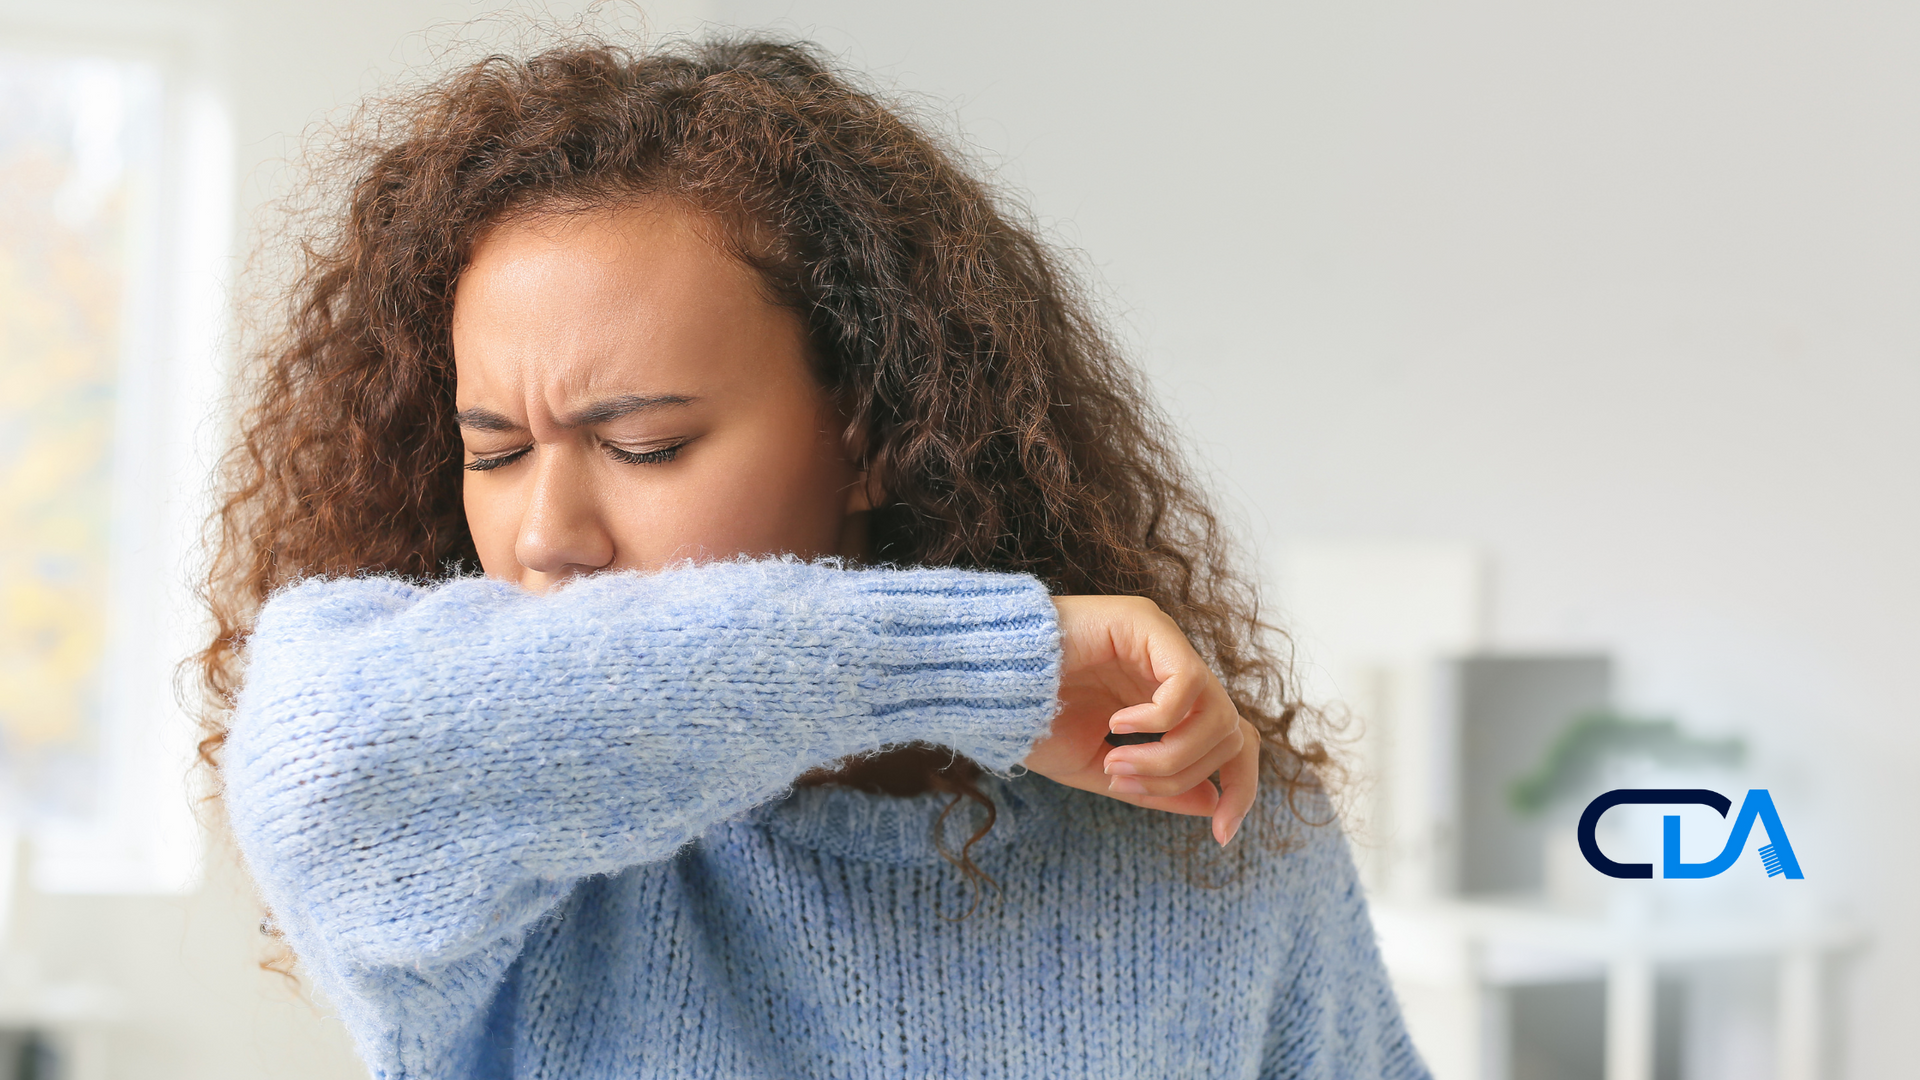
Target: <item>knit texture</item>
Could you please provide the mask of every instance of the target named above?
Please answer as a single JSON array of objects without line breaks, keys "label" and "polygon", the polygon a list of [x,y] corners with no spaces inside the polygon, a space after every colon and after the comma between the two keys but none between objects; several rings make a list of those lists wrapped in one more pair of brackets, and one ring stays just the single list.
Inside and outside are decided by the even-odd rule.
[{"label": "knit texture", "polygon": [[[895,799],[836,788],[790,789],[799,774],[851,754],[913,741],[946,745],[1005,775],[1048,728],[1058,687],[1058,627],[1046,591],[1030,577],[943,570],[863,571],[779,560],[589,578],[542,598],[477,578],[424,588],[380,577],[306,583],[279,594],[262,610],[224,764],[232,826],[265,898],[313,980],[340,1013],[377,1078],[846,1077],[1425,1077],[1402,1029],[1338,831],[1301,826],[1284,856],[1242,846],[1243,872],[1223,889],[1197,888],[1180,852],[1195,820],[1144,811],[1030,776],[986,778],[1001,817],[972,856],[999,884],[969,918],[969,885],[939,854],[931,833],[945,796]],[[976,823],[957,812],[947,826],[955,848]]]}]

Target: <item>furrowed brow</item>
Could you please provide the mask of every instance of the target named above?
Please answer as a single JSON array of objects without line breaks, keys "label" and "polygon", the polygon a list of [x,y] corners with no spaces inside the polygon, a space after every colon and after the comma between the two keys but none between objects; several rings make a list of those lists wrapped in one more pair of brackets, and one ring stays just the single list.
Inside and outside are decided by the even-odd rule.
[{"label": "furrowed brow", "polygon": [[[698,400],[689,396],[669,394],[665,395],[624,395],[593,403],[559,421],[562,427],[569,428],[608,423],[635,413],[655,409],[687,406]],[[523,425],[501,414],[482,407],[474,407],[456,412],[455,419],[460,428],[491,432],[516,432],[525,430]]]},{"label": "furrowed brow", "polygon": [[593,403],[562,419],[563,427],[576,427],[607,423],[643,411],[663,408],[682,407],[693,403],[696,399],[688,396],[669,394],[665,395],[624,395]]}]

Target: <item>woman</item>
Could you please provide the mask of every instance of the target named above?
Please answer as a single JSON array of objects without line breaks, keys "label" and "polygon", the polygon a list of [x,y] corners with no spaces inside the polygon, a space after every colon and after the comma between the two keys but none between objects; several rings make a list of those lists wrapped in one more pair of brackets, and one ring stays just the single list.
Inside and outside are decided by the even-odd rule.
[{"label": "woman", "polygon": [[[395,133],[370,151],[337,234],[312,250],[288,334],[254,374],[211,583],[219,634],[202,657],[211,690],[235,706],[208,734],[234,829],[277,925],[381,1076],[1422,1076],[1375,954],[1364,904],[1313,770],[1325,753],[1296,739],[1279,663],[1217,533],[1131,378],[1043,246],[928,138],[802,48],[746,40],[640,55],[593,43],[473,66],[406,101]],[[1209,818],[1216,855],[1199,851],[1191,818]]]}]

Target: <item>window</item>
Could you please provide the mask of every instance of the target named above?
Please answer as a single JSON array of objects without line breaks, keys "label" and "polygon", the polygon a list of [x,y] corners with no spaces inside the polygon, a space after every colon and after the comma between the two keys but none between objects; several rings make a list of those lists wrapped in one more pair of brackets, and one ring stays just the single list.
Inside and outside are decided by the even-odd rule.
[{"label": "window", "polygon": [[191,884],[196,838],[182,786],[192,746],[191,722],[174,700],[173,665],[190,649],[196,626],[187,585],[208,460],[195,446],[215,397],[231,187],[228,125],[215,96],[196,85],[162,43],[138,42],[115,54],[63,50],[59,42],[7,36],[0,25],[0,801],[0,818],[18,822],[34,835],[34,884],[50,891],[167,891]]}]

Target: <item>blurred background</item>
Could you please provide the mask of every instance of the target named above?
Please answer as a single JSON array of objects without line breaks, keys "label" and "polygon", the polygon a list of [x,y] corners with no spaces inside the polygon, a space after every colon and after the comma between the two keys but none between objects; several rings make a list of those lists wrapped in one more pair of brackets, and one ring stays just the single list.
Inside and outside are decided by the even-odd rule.
[{"label": "blurred background", "polygon": [[[1408,1022],[1440,1080],[1849,1080],[1913,1075],[1907,1039],[1920,1010],[1920,872],[1910,854],[1920,750],[1920,483],[1920,7],[1847,1],[1542,4],[1498,0],[1218,3],[677,0],[589,12],[593,24],[638,33],[755,26],[819,41],[962,141],[1078,261],[1233,517],[1299,644],[1304,684],[1350,714],[1344,810]],[[199,833],[182,794],[193,738],[168,682],[197,627],[186,585],[233,334],[233,286],[317,125],[393,79],[528,38],[525,14],[569,20],[581,10],[443,0],[0,3],[0,1078],[342,1078],[363,1075],[340,1028],[284,979],[259,971],[258,911],[228,849]],[[1573,840],[1580,807],[1613,786],[1766,790],[1789,841],[1762,826],[1718,878],[1617,882],[1586,865]],[[1678,816],[1686,862],[1718,854],[1732,819],[1698,807],[1621,807],[1602,820],[1600,846],[1616,860],[1661,863],[1662,816]],[[1805,877],[1769,876],[1761,845],[1790,846]]]}]

